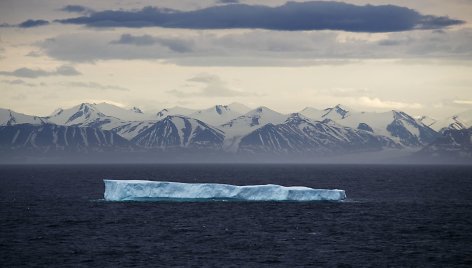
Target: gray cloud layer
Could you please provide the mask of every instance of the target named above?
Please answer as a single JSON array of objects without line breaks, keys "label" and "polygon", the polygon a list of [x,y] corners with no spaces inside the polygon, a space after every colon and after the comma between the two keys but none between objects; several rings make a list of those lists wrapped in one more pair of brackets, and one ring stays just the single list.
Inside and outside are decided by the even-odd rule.
[{"label": "gray cloud layer", "polygon": [[3,83],[10,85],[21,85],[31,87],[36,87],[37,85],[38,84],[30,83],[29,83],[23,80],[19,79],[14,79],[16,80],[2,80]]},{"label": "gray cloud layer", "polygon": [[94,82],[65,82],[60,84],[69,87],[74,87],[85,88],[103,90],[108,90],[125,91],[129,91],[129,89],[124,87],[114,85],[110,85],[102,84]]},{"label": "gray cloud layer", "polygon": [[227,97],[244,96],[253,95],[246,92],[239,91],[229,88],[226,82],[222,80],[219,76],[207,74],[201,74],[187,80],[188,82],[195,83],[203,85],[204,86],[197,91],[176,90],[178,89],[167,91],[168,94],[174,95],[181,98],[194,97]]},{"label": "gray cloud layer", "polygon": [[279,30],[290,31],[315,30],[338,30],[354,32],[389,32],[406,31],[416,29],[439,29],[450,26],[463,23],[463,21],[452,19],[448,17],[441,17],[429,15],[423,15],[412,9],[391,5],[385,5],[375,6],[371,5],[359,6],[347,3],[326,1],[315,1],[311,2],[289,2],[281,6],[275,7],[242,4],[222,5],[191,11],[180,11],[147,7],[137,11],[109,10],[97,12],[84,16],[61,20],[57,20],[62,23],[86,25],[92,27],[131,27],[135,28],[156,26],[171,28],[206,29],[226,29],[239,28]]},{"label": "gray cloud layer", "polygon": [[19,24],[18,27],[23,28],[30,28],[47,25],[50,23],[48,21],[39,19],[40,20],[34,20],[30,19],[30,20],[25,21]]},{"label": "gray cloud layer", "polygon": [[350,39],[343,41],[338,40],[339,33],[333,32],[280,32],[257,30],[245,33],[233,33],[220,36],[209,33],[203,33],[193,34],[178,38],[161,35],[104,34],[100,32],[93,32],[85,34],[77,34],[61,35],[40,43],[42,52],[53,58],[75,62],[118,59],[160,59],[187,65],[275,65],[310,65],[314,61],[337,60],[330,63],[340,64],[357,59],[408,58],[472,59],[472,30],[468,29],[463,30],[442,32],[434,31],[423,31],[392,33],[386,38],[380,41],[368,41],[360,39]]},{"label": "gray cloud layer", "polygon": [[80,13],[87,14],[95,12],[93,10],[93,9],[83,6],[79,5],[67,5],[60,9],[60,10],[65,12],[74,13]]},{"label": "gray cloud layer", "polygon": [[129,34],[122,34],[119,39],[111,42],[111,44],[135,45],[138,46],[150,46],[156,44],[166,47],[172,51],[179,53],[189,52],[192,51],[193,42],[190,40],[181,39],[173,38],[164,38],[156,37],[149,35],[142,35],[138,36]]},{"label": "gray cloud layer", "polygon": [[77,71],[74,67],[66,65],[63,65],[59,67],[52,71],[48,71],[40,69],[20,68],[13,71],[1,71],[0,74],[1,75],[18,77],[27,78],[35,78],[49,76],[71,76],[80,75],[81,73]]},{"label": "gray cloud layer", "polygon": [[215,2],[219,3],[224,4],[234,4],[239,3],[239,0],[218,0]]}]

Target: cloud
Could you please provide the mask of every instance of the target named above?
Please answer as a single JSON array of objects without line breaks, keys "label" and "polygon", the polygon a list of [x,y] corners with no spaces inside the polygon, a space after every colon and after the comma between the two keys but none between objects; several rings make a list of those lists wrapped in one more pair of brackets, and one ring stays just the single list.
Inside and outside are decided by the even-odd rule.
[{"label": "cloud", "polygon": [[472,100],[454,100],[453,103],[463,105],[472,105]]},{"label": "cloud", "polygon": [[219,76],[207,74],[201,74],[186,80],[191,83],[195,83],[204,86],[196,90],[189,91],[185,90],[178,90],[176,89],[172,90],[166,92],[168,93],[182,98],[191,97],[227,97],[244,96],[253,95],[246,92],[239,91],[229,88],[226,82],[222,80]]},{"label": "cloud", "polygon": [[344,97],[357,96],[361,96],[370,93],[370,90],[366,89],[356,88],[348,88],[344,87],[342,88],[338,87],[340,88],[336,88],[322,89],[316,90],[317,94],[328,95],[326,96]]},{"label": "cloud", "polygon": [[66,65],[62,65],[52,71],[48,71],[40,69],[20,68],[13,71],[0,71],[0,75],[8,76],[12,76],[26,78],[35,78],[49,76],[73,76],[80,75],[81,73],[77,71],[74,67]]},{"label": "cloud", "polygon": [[77,71],[74,67],[66,65],[62,65],[57,68],[55,72],[50,72],[51,75],[56,75],[71,76],[80,75],[81,73]]},{"label": "cloud", "polygon": [[111,44],[133,45],[138,46],[150,46],[156,44],[163,46],[175,52],[179,53],[192,52],[193,43],[191,40],[187,40],[175,38],[166,38],[154,37],[150,35],[142,35],[138,36],[129,34],[122,34],[119,39],[111,42]]},{"label": "cloud", "polygon": [[181,65],[204,66],[297,66],[337,64],[344,64],[365,59],[441,59],[470,60],[472,56],[472,29],[461,29],[461,30],[441,32],[431,31],[421,31],[380,34],[371,40],[367,37],[362,38],[358,36],[363,34],[353,34],[356,38],[339,39],[344,33],[328,31],[304,32],[254,30],[247,32],[232,32],[222,35],[206,32],[186,32],[177,38],[172,35],[139,35],[96,32],[64,34],[37,43],[41,52],[50,57],[60,60],[76,62],[93,62],[99,60],[107,60],[118,59],[126,60],[135,59],[154,60],[158,59]]},{"label": "cloud", "polygon": [[11,85],[21,85],[31,87],[35,87],[38,85],[31,83],[29,83],[23,80],[19,79],[14,79],[16,80],[2,80],[3,83]]},{"label": "cloud", "polygon": [[338,30],[352,32],[388,32],[407,31],[417,29],[441,29],[453,25],[464,23],[463,21],[449,18],[429,15],[423,15],[416,11],[405,7],[390,5],[368,5],[360,6],[346,3],[329,1],[313,1],[311,2],[289,2],[281,6],[275,7],[239,4],[221,5],[190,11],[181,11],[148,7],[138,10],[125,11],[121,10],[107,10],[93,13],[86,16],[57,20],[59,22],[67,24],[78,24],[93,27],[129,27],[133,28],[154,27],[197,29],[233,29],[238,28],[292,31],[329,30]]},{"label": "cloud", "polygon": [[472,99],[457,99],[447,98],[449,99],[444,99],[434,104],[434,108],[444,109],[446,107],[465,108],[469,109],[472,105]]},{"label": "cloud", "polygon": [[374,108],[391,109],[403,109],[407,108],[414,109],[419,109],[423,108],[423,105],[419,103],[400,102],[398,101],[387,101],[376,98],[365,96],[357,98],[357,103],[361,105]]},{"label": "cloud", "polygon": [[40,20],[35,20],[29,19],[31,20],[27,20],[19,24],[18,27],[23,28],[31,28],[35,27],[44,26],[49,24],[49,21],[38,19]]},{"label": "cloud", "polygon": [[78,13],[89,14],[94,12],[94,10],[90,8],[84,6],[78,5],[67,5],[60,9],[60,10],[65,12],[74,13]]},{"label": "cloud", "polygon": [[30,57],[38,57],[42,56],[42,53],[38,51],[30,51],[30,52],[25,55],[25,56]]},{"label": "cloud", "polygon": [[113,85],[107,85],[94,82],[64,82],[60,84],[68,87],[74,87],[94,89],[105,90],[128,91],[129,91],[129,89],[124,87]]},{"label": "cloud", "polygon": [[237,0],[217,0],[216,3],[225,4],[237,4],[241,1]]}]

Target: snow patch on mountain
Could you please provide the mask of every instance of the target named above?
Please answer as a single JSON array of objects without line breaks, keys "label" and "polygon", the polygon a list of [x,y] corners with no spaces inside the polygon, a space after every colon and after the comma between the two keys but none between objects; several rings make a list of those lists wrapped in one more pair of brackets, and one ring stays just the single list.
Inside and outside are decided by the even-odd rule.
[{"label": "snow patch on mountain", "polygon": [[199,120],[183,116],[169,116],[157,122],[143,131],[132,139],[133,142],[140,146],[145,148],[168,149],[177,149],[181,148],[196,149],[213,149],[220,150],[223,143],[224,137],[224,133],[220,130],[205,123]]},{"label": "snow patch on mountain", "polygon": [[203,110],[197,111],[189,115],[189,117],[194,118],[215,126],[220,125],[229,121],[241,115],[239,112],[233,111],[231,107],[226,105],[217,105],[210,108]]},{"label": "snow patch on mountain", "polygon": [[472,110],[468,110],[461,113],[459,113],[441,120],[437,120],[437,121],[430,125],[430,127],[439,132],[444,132],[444,131],[449,129],[458,130],[466,129],[472,127]]},{"label": "snow patch on mountain", "polygon": [[196,112],[196,110],[178,106],[175,106],[175,107],[163,109],[156,114],[157,119],[162,119],[170,115],[180,115],[187,116],[195,112]]},{"label": "snow patch on mountain", "polygon": [[241,137],[255,130],[268,124],[279,124],[283,122],[287,119],[287,115],[282,114],[274,111],[266,107],[262,106],[253,110],[226,123],[221,125],[221,129],[225,132],[225,142],[224,146],[226,150],[232,151],[236,151],[238,147]]},{"label": "snow patch on mountain", "polygon": [[239,151],[248,152],[252,152],[289,153],[293,152],[316,153],[324,153],[361,150],[380,150],[384,147],[395,147],[395,143],[391,140],[382,136],[375,135],[370,132],[342,126],[329,119],[322,121],[313,121],[297,113],[291,115],[284,123],[276,125],[272,124],[268,124],[252,132],[241,139],[239,146]]},{"label": "snow patch on mountain", "polygon": [[10,126],[0,126],[0,148],[3,150],[17,150],[40,151],[44,152],[53,151],[78,151],[82,152],[93,151],[113,151],[121,149],[128,149],[133,146],[126,140],[113,132],[101,130],[96,128],[84,127],[62,126],[51,124],[35,125],[25,124]]},{"label": "snow patch on mountain", "polygon": [[26,124],[39,125],[44,124],[48,122],[46,119],[36,116],[26,115],[27,114],[18,113],[8,109],[4,109],[0,108],[0,126],[14,125],[19,124]]},{"label": "snow patch on mountain", "polygon": [[238,113],[242,115],[243,114],[245,114],[252,110],[251,109],[251,108],[243,104],[237,102],[233,102],[233,103],[226,105],[227,106],[233,111]]},{"label": "snow patch on mountain", "polygon": [[302,112],[310,118],[314,120],[318,120],[329,119],[334,121],[341,125],[356,129],[369,131],[377,135],[381,135],[390,138],[400,145],[416,147],[428,144],[434,140],[436,136],[435,131],[430,128],[419,120],[417,120],[405,113],[400,111],[390,111],[381,113],[369,112],[358,112],[350,110],[347,106],[338,105],[332,108],[325,109],[326,113],[319,117],[320,113],[312,109],[306,109]]}]

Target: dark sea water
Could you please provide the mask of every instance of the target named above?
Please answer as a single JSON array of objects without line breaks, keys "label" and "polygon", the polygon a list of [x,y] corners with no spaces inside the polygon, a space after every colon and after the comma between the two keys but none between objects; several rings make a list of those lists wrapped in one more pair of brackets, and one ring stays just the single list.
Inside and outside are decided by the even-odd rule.
[{"label": "dark sea water", "polygon": [[[179,266],[204,267],[472,267],[472,167],[456,166],[334,166],[282,165],[126,165],[95,166],[0,166],[0,267],[28,266],[33,267],[163,267]],[[340,203],[328,202],[295,203],[285,202],[198,202],[188,203],[166,202],[106,202],[102,200],[105,179],[141,179],[189,182],[211,182],[237,184],[262,184],[299,185],[317,188],[337,188],[346,190],[349,200]]]}]

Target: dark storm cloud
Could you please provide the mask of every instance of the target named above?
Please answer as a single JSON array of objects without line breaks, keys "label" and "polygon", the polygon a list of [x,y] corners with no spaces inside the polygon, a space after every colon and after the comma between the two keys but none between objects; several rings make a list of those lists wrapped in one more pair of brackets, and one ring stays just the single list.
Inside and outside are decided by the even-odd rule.
[{"label": "dark storm cloud", "polygon": [[113,44],[133,45],[138,46],[150,46],[156,44],[163,46],[169,49],[174,52],[180,53],[191,52],[192,50],[193,42],[181,39],[171,38],[161,38],[148,35],[139,35],[123,34],[118,40],[110,42]]},{"label": "dark storm cloud", "polygon": [[242,4],[222,5],[191,11],[180,11],[147,7],[137,11],[110,10],[93,13],[87,16],[58,20],[60,23],[86,25],[92,27],[132,27],[136,28],[157,26],[171,28],[208,29],[254,28],[291,31],[314,30],[338,30],[354,32],[389,32],[406,31],[416,29],[439,29],[449,26],[463,23],[463,21],[449,18],[421,14],[414,10],[400,6],[386,5],[375,6],[371,5],[360,6],[339,2],[315,1],[311,2],[289,2],[281,6],[275,7]]},{"label": "dark storm cloud", "polygon": [[48,25],[49,23],[48,21],[44,20],[34,20],[30,19],[30,20],[25,21],[19,24],[18,27],[23,28],[29,28],[41,26]]},{"label": "dark storm cloud", "polygon": [[80,75],[81,73],[77,71],[74,67],[66,65],[64,65],[59,67],[52,71],[48,71],[40,69],[20,68],[13,71],[2,71],[1,70],[0,75],[27,78],[35,78],[49,76],[71,76]]},{"label": "dark storm cloud", "polygon": [[84,6],[78,5],[67,5],[60,9],[60,10],[65,12],[74,13],[92,13],[93,11],[92,9]]}]

